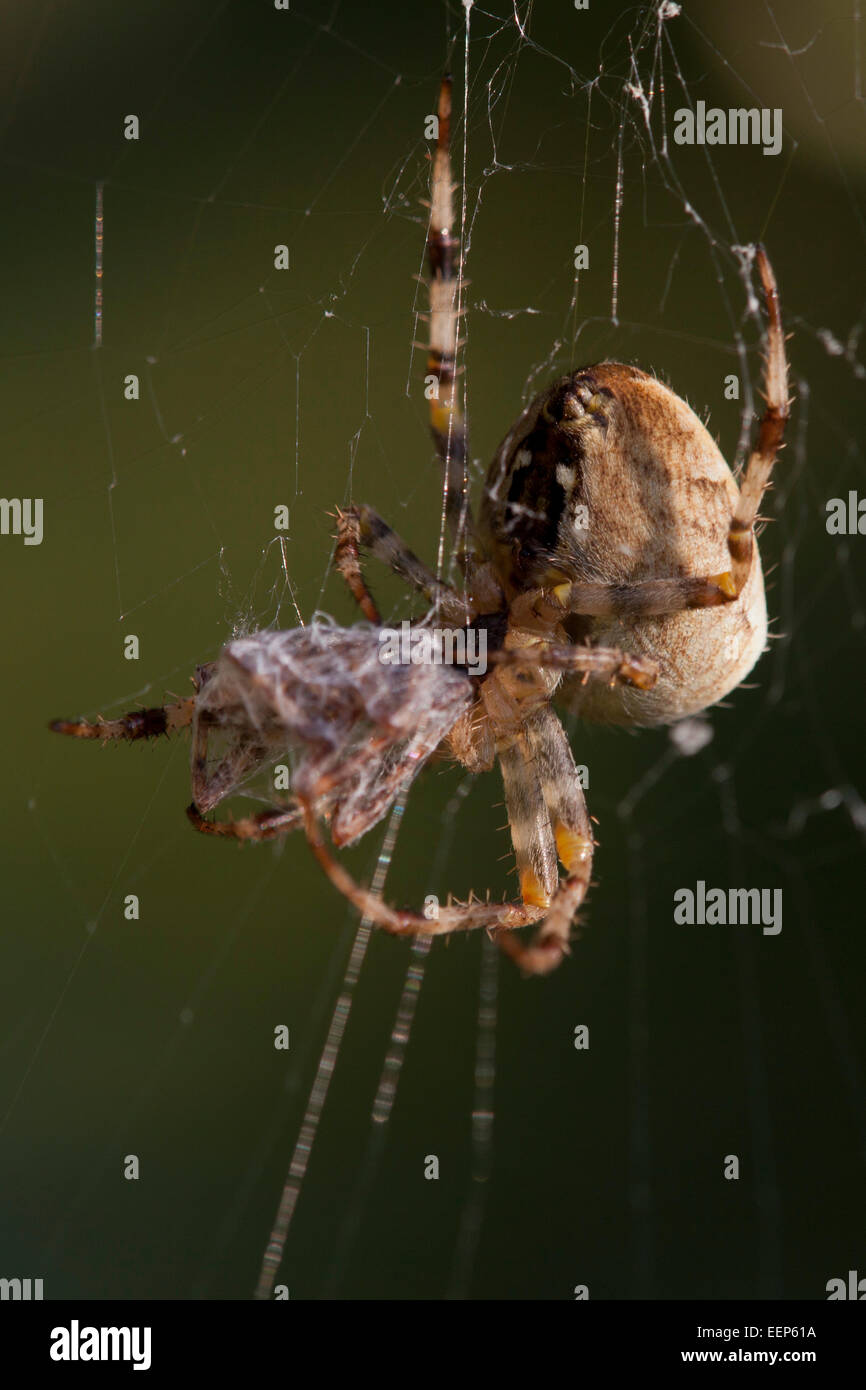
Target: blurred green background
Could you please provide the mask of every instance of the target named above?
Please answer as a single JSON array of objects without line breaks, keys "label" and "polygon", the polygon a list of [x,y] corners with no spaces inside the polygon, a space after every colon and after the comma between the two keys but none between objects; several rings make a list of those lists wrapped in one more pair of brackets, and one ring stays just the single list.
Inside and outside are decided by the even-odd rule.
[{"label": "blurred green background", "polygon": [[[0,1276],[44,1278],[46,1297],[250,1297],[357,923],[298,839],[244,850],[191,834],[182,810],[190,798],[186,741],[104,749],[51,737],[47,720],[161,702],[242,625],[295,622],[273,530],[273,507],[289,504],[288,573],[300,609],[353,621],[351,605],[328,572],[332,508],[352,497],[373,503],[425,558],[436,560],[440,488],[426,433],[420,313],[427,165],[423,126],[448,63],[462,112],[463,6],[209,3],[2,5],[0,388],[4,495],[45,498],[44,544],[0,537],[4,656],[0,1134]],[[601,842],[584,931],[567,966],[542,983],[500,966],[494,1144],[470,1295],[480,1298],[627,1298],[823,1297],[827,1279],[864,1266],[863,883],[863,538],[826,535],[825,501],[865,487],[862,331],[866,319],[863,52],[852,3],[685,3],[676,19],[601,3],[579,13],[563,0],[528,12],[522,38],[509,5],[471,14],[467,140],[468,397],[474,459],[480,471],[529,394],[562,369],[611,355],[658,371],[704,415],[731,460],[742,445],[751,399],[724,400],[727,373],[759,387],[759,332],[732,247],[764,239],[781,285],[797,401],[763,540],[777,640],[746,688],[710,715],[713,739],[696,757],[679,757],[667,733],[573,732]],[[449,1291],[460,1221],[473,1194],[470,1141],[481,944],[476,938],[433,945],[394,1110],[368,1169],[369,1116],[410,954],[405,944],[373,937],[279,1276],[294,1297],[441,1298]],[[388,880],[391,901],[508,888],[510,863],[498,775],[482,776],[455,802],[463,774],[439,764],[414,786]],[[663,119],[694,101],[784,109],[784,150],[663,148]],[[696,883],[784,889],[784,931],[673,925],[673,891]],[[104,343],[93,352],[93,197],[105,179]],[[382,830],[347,857],[361,878],[373,873]],[[574,304],[573,246],[583,241],[592,257]],[[375,578],[391,616],[408,612],[400,586]],[[740,1155],[740,1181],[723,1180],[724,1155]],[[274,1052],[273,1028],[291,1028],[291,1052]],[[291,270],[273,270],[275,244],[290,246]],[[124,896],[140,896],[140,921],[123,920]],[[140,376],[141,400],[122,399],[127,374]],[[126,634],[140,637],[140,661],[123,660]],[[423,1180],[426,1154],[440,1157],[440,1181]],[[128,113],[142,122],[138,143],[122,139]],[[590,1026],[589,1052],[573,1049],[576,1025]],[[140,1158],[141,1180],[124,1181],[123,1159]]]}]

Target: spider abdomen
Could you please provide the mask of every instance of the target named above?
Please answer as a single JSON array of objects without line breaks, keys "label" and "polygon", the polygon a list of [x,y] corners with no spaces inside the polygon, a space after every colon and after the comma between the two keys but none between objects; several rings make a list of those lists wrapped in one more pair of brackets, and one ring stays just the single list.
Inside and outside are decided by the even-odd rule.
[{"label": "spider abdomen", "polygon": [[523,591],[571,582],[615,586],[619,592],[615,615],[600,617],[570,615],[565,626],[575,641],[622,648],[658,661],[660,678],[650,691],[592,681],[577,688],[570,703],[585,717],[620,723],[650,724],[678,719],[715,703],[743,680],[765,646],[767,619],[760,560],[755,546],[746,583],[736,600],[722,606],[691,609],[651,617],[629,614],[629,590],[648,581],[718,576],[729,569],[728,531],[739,495],[733,476],[713,439],[689,406],[659,381],[636,368],[608,362],[561,378],[531,403],[498,450],[488,476],[481,518],[487,542],[509,599]]}]

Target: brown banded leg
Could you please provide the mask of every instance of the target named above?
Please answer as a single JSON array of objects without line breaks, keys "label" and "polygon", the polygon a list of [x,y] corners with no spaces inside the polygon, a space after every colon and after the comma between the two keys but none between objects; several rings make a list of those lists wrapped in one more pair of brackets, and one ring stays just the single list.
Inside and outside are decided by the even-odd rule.
[{"label": "brown banded leg", "polygon": [[433,919],[407,909],[394,909],[375,893],[359,884],[330,852],[322,836],[318,818],[311,803],[300,798],[301,807],[307,839],[314,855],[333,885],[364,916],[390,933],[398,936],[441,935],[471,929],[508,930],[533,923],[542,916],[545,909],[518,902],[491,903],[478,901],[440,906],[437,917]]},{"label": "brown banded leg", "polygon": [[461,281],[461,260],[458,240],[453,233],[453,189],[450,156],[451,101],[452,87],[450,76],[446,76],[441,83],[438,104],[438,135],[431,180],[430,219],[427,244],[429,272],[429,342],[427,373],[436,378],[437,393],[430,398],[430,428],[444,476],[446,518],[461,550],[465,536],[472,531],[472,519],[469,511],[467,466],[468,446],[465,419],[461,408],[457,383],[457,360]]},{"label": "brown banded leg", "polygon": [[[459,400],[457,357],[462,280],[459,242],[453,233],[453,190],[450,158],[451,80],[447,75],[441,82],[438,105],[438,135],[431,176],[430,218],[427,241],[429,316],[427,375],[435,379],[436,392],[429,394],[430,428],[443,473],[444,515],[457,544],[459,558],[477,602],[486,613],[496,611],[503,598],[492,570],[466,541],[475,534],[468,498],[468,448],[466,424]],[[360,550],[367,550],[429,600],[445,620],[455,625],[465,625],[478,611],[450,586],[438,579],[371,507],[355,505],[338,514],[336,563],[367,619],[381,626],[379,611],[361,571]]]},{"label": "brown banded leg", "polygon": [[778,291],[773,271],[763,247],[758,246],[756,254],[756,261],[764,292],[768,317],[765,371],[765,392],[766,408],[759,427],[757,442],[750,455],[742,482],[738,504],[730,524],[728,544],[732,560],[732,575],[736,593],[741,591],[749,574],[754,543],[754,529],[762,496],[768,485],[774,464],[783,441],[786,424],[790,413],[790,400],[788,396],[788,372]]},{"label": "brown banded leg", "polygon": [[517,625],[539,617],[551,622],[559,621],[567,614],[587,616],[617,617],[627,622],[650,616],[659,616],[689,609],[719,606],[730,602],[738,596],[731,573],[726,571],[717,575],[699,578],[665,578],[630,584],[573,583],[565,582],[549,590],[528,591],[519,597],[512,609],[513,622]]},{"label": "brown banded leg", "polygon": [[73,721],[61,720],[52,721],[49,726],[52,731],[80,739],[98,740],[104,742],[115,740],[134,741],[164,735],[189,726],[192,721],[197,697],[193,696],[164,706],[131,711],[114,720],[99,719],[93,722],[82,720]]},{"label": "brown banded leg", "polygon": [[473,616],[471,608],[453,587],[439,580],[373,508],[363,504],[351,506],[337,513],[338,526],[335,565],[346,581],[366,617],[380,627],[381,617],[361,571],[360,550],[364,549],[429,600],[443,619],[462,626]]},{"label": "brown banded leg", "polygon": [[344,579],[364,616],[378,628],[382,625],[381,615],[364,578],[361,566],[360,551],[362,543],[361,536],[361,509],[351,506],[345,511],[338,509],[336,515],[338,528],[336,538],[335,567]]},{"label": "brown banded leg", "polygon": [[585,799],[569,744],[561,724],[551,709],[547,707],[531,717],[526,723],[526,733],[543,799],[546,820],[545,847],[550,836],[566,872],[566,878],[559,883],[546,914],[530,940],[526,943],[512,933],[503,933],[498,938],[501,948],[529,974],[545,974],[556,968],[569,951],[569,940],[572,923],[589,887],[594,845]]}]

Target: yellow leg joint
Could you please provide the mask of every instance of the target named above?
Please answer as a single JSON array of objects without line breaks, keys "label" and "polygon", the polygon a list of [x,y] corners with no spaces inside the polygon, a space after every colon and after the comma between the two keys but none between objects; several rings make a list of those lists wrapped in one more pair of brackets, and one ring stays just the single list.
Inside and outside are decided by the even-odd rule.
[{"label": "yellow leg joint", "polygon": [[736,585],[730,572],[726,572],[712,576],[710,576],[710,582],[716,585],[727,598],[736,598],[738,593]]},{"label": "yellow leg joint", "polygon": [[448,434],[450,420],[453,418],[456,423],[461,419],[459,412],[456,408],[450,390],[446,396],[443,390],[443,395],[441,399],[431,404],[430,416],[432,428],[442,435]]},{"label": "yellow leg joint", "polygon": [[555,828],[555,840],[558,854],[561,861],[567,871],[572,872],[580,865],[584,863],[590,858],[592,851],[592,846],[586,837],[575,831],[569,829],[560,823]]},{"label": "yellow leg joint", "polygon": [[544,908],[550,906],[550,897],[537,877],[531,869],[524,869],[520,874],[520,884],[522,900],[526,905]]}]

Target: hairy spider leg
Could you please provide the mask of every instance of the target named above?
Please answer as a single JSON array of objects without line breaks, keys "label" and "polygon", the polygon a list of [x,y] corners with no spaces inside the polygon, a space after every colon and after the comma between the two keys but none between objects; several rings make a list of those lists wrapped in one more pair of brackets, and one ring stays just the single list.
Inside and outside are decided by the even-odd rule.
[{"label": "hairy spider leg", "polygon": [[738,597],[730,572],[704,578],[667,578],[627,584],[564,582],[546,590],[539,589],[528,591],[518,597],[513,606],[515,622],[529,620],[532,615],[545,617],[551,622],[570,614],[589,616],[615,616],[628,621],[691,609],[720,606]]},{"label": "hairy spider leg", "polygon": [[193,696],[162,706],[130,711],[115,720],[99,719],[95,721],[75,720],[54,720],[48,725],[52,731],[75,738],[97,740],[104,742],[115,740],[134,741],[164,735],[189,726],[192,721],[197,699]]},{"label": "hairy spider leg", "polygon": [[438,916],[431,919],[407,909],[395,909],[370,889],[361,886],[330,852],[322,836],[313,801],[300,797],[307,839],[316,858],[333,885],[364,915],[390,933],[398,936],[441,935],[456,931],[483,928],[490,930],[508,930],[537,922],[545,909],[520,902],[491,903],[478,901],[462,904],[450,904],[438,907]]},{"label": "hairy spider leg", "polygon": [[431,200],[427,250],[429,269],[429,342],[427,373],[435,379],[435,390],[430,396],[430,428],[438,456],[443,466],[446,517],[460,551],[466,532],[473,527],[469,509],[467,468],[468,444],[465,419],[461,407],[457,382],[458,334],[462,283],[459,239],[453,235],[453,189],[450,150],[452,81],[447,74],[441,82],[438,103],[438,133],[431,180]]},{"label": "hairy spider leg", "polygon": [[[547,706],[525,721],[525,732],[531,763],[525,761],[518,773],[518,782],[531,774],[540,794],[545,823],[538,841],[544,847],[546,871],[551,871],[547,861],[552,843],[554,847],[551,879],[555,889],[551,899],[547,888],[542,896],[548,911],[528,943],[511,934],[499,936],[500,947],[528,974],[545,974],[557,967],[569,950],[569,940],[572,924],[589,887],[594,845],[586,802],[569,744],[559,719]],[[517,855],[521,807],[526,788],[512,789],[512,799],[508,799],[508,786],[506,782],[511,829]],[[556,865],[557,855],[565,869],[567,877],[559,883]]]},{"label": "hairy spider leg", "polygon": [[737,595],[742,589],[749,573],[754,545],[754,529],[762,496],[768,485],[778,453],[782,446],[791,403],[788,393],[788,369],[778,290],[774,273],[763,247],[759,245],[756,251],[756,261],[766,301],[768,323],[764,379],[766,408],[760,423],[757,440],[748,461],[740,491],[739,501],[730,525],[728,543],[732,561],[732,578]]},{"label": "hairy spider leg", "polygon": [[472,607],[452,586],[439,580],[374,509],[366,505],[353,505],[337,512],[337,544],[335,556],[336,567],[345,580],[363,613],[372,622],[381,627],[381,619],[378,608],[361,571],[360,550],[365,549],[435,605],[438,614],[445,620],[462,626],[476,615]]},{"label": "hairy spider leg", "polygon": [[452,82],[447,74],[441,82],[437,111],[438,133],[431,177],[430,219],[427,239],[429,318],[427,373],[435,381],[429,394],[430,428],[443,474],[445,517],[455,540],[457,557],[466,574],[470,598],[469,603],[432,573],[374,510],[366,506],[352,506],[337,514],[338,526],[335,562],[365,616],[374,623],[381,624],[378,608],[361,571],[360,549],[366,549],[431,600],[447,621],[463,625],[479,612],[495,612],[502,608],[503,595],[491,565],[480,556],[475,539],[475,526],[470,504],[467,469],[468,436],[459,396],[457,359],[461,293],[463,286],[459,239],[453,235],[453,189],[450,152]]},{"label": "hairy spider leg", "polygon": [[502,775],[508,819],[522,900],[528,905],[546,910],[549,906],[558,883],[556,844],[543,794],[540,776],[534,762],[534,751],[529,741],[527,720],[508,747],[498,749],[498,758]]}]

